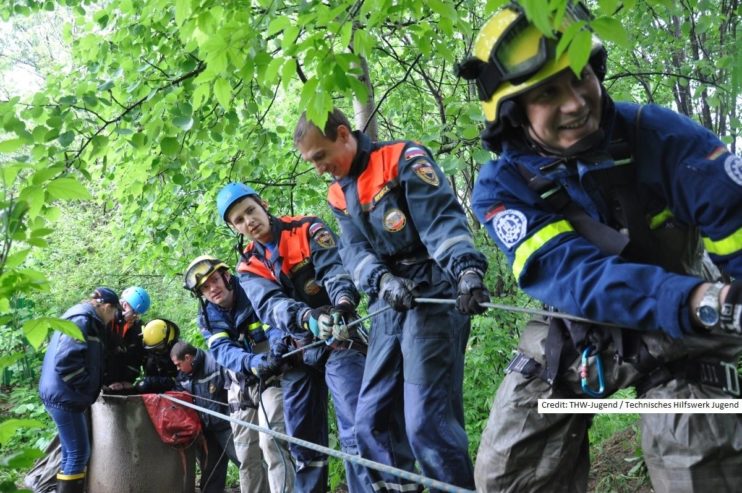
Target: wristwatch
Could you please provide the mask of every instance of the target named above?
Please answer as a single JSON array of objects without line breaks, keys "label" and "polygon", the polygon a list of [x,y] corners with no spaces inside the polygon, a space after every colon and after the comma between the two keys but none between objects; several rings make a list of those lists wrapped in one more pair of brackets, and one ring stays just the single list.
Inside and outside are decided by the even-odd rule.
[{"label": "wristwatch", "polygon": [[695,311],[696,316],[704,328],[709,330],[717,326],[720,320],[720,309],[719,294],[724,285],[723,283],[713,283],[706,291]]}]

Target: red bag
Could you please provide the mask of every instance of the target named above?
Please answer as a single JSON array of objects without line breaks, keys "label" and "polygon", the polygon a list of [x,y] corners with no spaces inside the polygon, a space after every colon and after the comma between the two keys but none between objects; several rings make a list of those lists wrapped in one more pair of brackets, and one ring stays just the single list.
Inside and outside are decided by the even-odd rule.
[{"label": "red bag", "polygon": [[[187,447],[194,443],[201,433],[201,420],[196,410],[186,407],[164,398],[159,394],[142,394],[142,398],[153,425],[163,443],[178,448]],[[165,394],[192,404],[192,396],[186,392],[169,391]]]}]

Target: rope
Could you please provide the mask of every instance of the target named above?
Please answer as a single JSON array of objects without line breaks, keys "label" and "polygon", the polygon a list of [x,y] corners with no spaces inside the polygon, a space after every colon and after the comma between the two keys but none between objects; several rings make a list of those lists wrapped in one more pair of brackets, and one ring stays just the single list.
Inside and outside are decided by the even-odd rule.
[{"label": "rope", "polygon": [[[602,325],[600,326],[623,328],[629,329],[633,328],[616,324],[598,321],[564,313],[538,309],[520,307],[508,305],[484,302],[479,304],[484,307],[494,309],[511,312],[520,313],[550,317],[591,324]],[[422,298],[414,298],[414,302],[422,304],[456,304],[456,299]]]},{"label": "rope", "polygon": [[376,462],[343,452],[319,445],[250,423],[240,420],[231,417],[217,412],[173,397],[166,394],[161,394],[164,398],[182,405],[233,423],[253,429],[279,439],[328,455],[372,469],[397,476],[422,485],[428,488],[432,488],[452,493],[475,493],[474,491],[452,485],[414,473]]}]

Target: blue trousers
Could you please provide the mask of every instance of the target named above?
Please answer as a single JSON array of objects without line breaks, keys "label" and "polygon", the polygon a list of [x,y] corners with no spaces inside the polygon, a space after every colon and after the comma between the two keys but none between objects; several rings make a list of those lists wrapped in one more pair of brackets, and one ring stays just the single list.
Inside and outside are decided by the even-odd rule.
[{"label": "blue trousers", "polygon": [[[284,395],[284,411],[287,433],[291,436],[326,446],[328,442],[327,409],[328,390],[332,395],[334,404],[341,450],[349,454],[358,455],[354,423],[365,358],[363,354],[355,349],[335,350],[328,347],[320,347],[305,351],[303,365],[284,372],[282,379],[282,387]],[[290,449],[296,463],[295,492],[300,493],[325,493],[328,488],[327,455],[291,444]],[[347,484],[351,493],[366,493],[372,488],[366,468],[345,462]]]},{"label": "blue trousers", "polygon": [[60,472],[65,475],[76,475],[84,472],[90,457],[91,449],[88,420],[85,411],[73,411],[60,409],[44,403],[45,408],[57,426],[62,452]]},{"label": "blue trousers", "polygon": [[[465,488],[474,489],[473,466],[468,453],[468,440],[465,430],[462,398],[464,353],[470,330],[469,317],[459,313],[450,305],[425,304],[404,312],[386,311],[373,320],[365,369],[356,414],[356,426],[359,450],[363,457],[412,472],[416,460],[425,476]],[[456,290],[438,267],[428,264],[411,267],[407,272],[394,272],[416,282],[418,297],[453,298]],[[371,471],[374,491],[417,491],[418,485],[392,475]],[[383,300],[374,300],[368,311],[374,311],[387,306]]]}]

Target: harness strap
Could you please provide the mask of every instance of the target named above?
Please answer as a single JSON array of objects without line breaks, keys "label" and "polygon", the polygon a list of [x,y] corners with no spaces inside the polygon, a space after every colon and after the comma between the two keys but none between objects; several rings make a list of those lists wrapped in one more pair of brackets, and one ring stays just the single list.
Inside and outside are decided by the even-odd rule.
[{"label": "harness strap", "polygon": [[687,359],[682,359],[665,364],[657,368],[638,383],[635,387],[638,396],[644,395],[650,389],[676,378],[684,379],[691,383],[707,385],[718,389],[734,398],[740,398],[740,378],[737,372],[736,362],[701,360],[692,361]]}]

